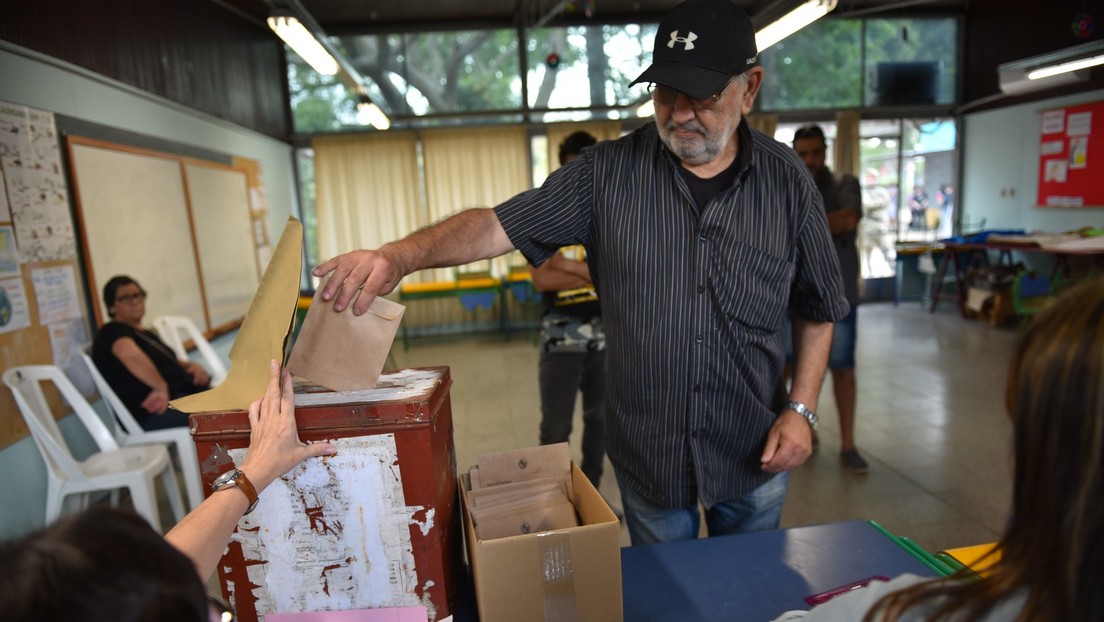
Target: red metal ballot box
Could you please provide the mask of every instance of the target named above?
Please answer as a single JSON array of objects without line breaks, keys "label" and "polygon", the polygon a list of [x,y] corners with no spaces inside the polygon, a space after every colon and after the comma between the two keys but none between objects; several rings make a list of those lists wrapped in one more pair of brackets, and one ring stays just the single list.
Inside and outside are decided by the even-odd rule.
[{"label": "red metal ballot box", "polygon": [[[455,453],[450,397],[451,378],[447,366],[393,371],[384,374],[372,390],[333,392],[314,385],[296,385],[296,420],[302,441],[330,440],[338,447],[336,456],[307,460],[263,491],[256,509],[240,522],[217,569],[223,593],[236,610],[239,621],[256,622],[271,613],[306,612],[395,607],[426,606],[429,622],[452,615],[462,565]],[[243,461],[250,438],[247,411],[192,414],[191,424],[206,491],[217,476]]]}]

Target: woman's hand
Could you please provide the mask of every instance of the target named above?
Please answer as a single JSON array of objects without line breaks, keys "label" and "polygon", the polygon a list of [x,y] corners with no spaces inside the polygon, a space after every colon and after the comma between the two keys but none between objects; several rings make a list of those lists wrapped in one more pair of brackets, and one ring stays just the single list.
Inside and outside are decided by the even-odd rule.
[{"label": "woman's hand", "polygon": [[152,390],[145,399],[141,402],[140,406],[148,412],[154,415],[161,415],[165,413],[168,407],[169,399],[169,395],[166,388],[158,388]]},{"label": "woman's hand", "polygon": [[307,458],[335,454],[337,449],[329,442],[306,444],[299,440],[294,413],[294,399],[290,372],[281,369],[274,359],[270,364],[270,381],[265,395],[250,405],[249,418],[251,429],[249,449],[241,467],[259,492],[279,477]]},{"label": "woman's hand", "polygon": [[181,364],[185,372],[191,380],[192,384],[198,387],[204,387],[209,385],[210,381],[210,376],[203,366],[197,363],[190,361],[183,361]]}]

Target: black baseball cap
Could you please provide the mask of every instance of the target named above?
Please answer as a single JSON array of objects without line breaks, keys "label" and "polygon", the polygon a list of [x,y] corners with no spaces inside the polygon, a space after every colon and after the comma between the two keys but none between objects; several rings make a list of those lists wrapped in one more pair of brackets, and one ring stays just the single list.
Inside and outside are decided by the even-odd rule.
[{"label": "black baseball cap", "polygon": [[652,65],[632,83],[652,82],[676,89],[694,98],[704,99],[720,91],[731,78],[758,64],[758,54],[754,27],[746,13],[728,0],[687,0],[674,8],[660,21],[655,40]]}]

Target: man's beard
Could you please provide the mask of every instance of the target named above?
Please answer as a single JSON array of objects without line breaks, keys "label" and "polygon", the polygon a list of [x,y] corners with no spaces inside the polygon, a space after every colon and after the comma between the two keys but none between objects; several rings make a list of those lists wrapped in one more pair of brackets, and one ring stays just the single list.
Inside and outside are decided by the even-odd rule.
[{"label": "man's beard", "polygon": [[[667,147],[682,163],[694,166],[706,164],[713,161],[722,151],[731,137],[731,133],[727,134],[723,132],[709,133],[704,126],[696,120],[680,124],[668,121],[664,126],[659,128],[659,134],[662,141]],[[678,129],[696,133],[699,138],[682,139],[676,138],[674,134]]]}]

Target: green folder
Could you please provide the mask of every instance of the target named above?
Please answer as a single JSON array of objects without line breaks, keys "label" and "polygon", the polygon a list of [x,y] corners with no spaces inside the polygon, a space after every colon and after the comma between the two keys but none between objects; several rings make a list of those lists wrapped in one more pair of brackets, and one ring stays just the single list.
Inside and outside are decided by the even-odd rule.
[{"label": "green folder", "polygon": [[869,520],[870,524],[888,538],[914,557],[924,565],[940,576],[948,576],[954,574],[957,570],[929,553],[913,541],[906,537],[898,537],[893,534],[874,520]]}]

